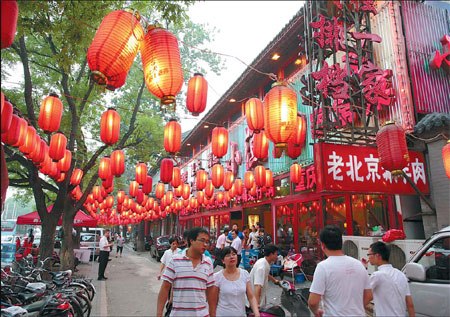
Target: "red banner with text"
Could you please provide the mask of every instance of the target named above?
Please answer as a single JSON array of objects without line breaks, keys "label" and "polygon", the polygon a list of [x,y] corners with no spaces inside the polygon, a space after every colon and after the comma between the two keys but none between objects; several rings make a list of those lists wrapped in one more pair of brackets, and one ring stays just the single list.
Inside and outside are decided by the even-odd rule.
[{"label": "red banner with text", "polygon": [[[350,192],[378,193],[393,194],[417,194],[413,188],[404,177],[393,177],[390,172],[384,169],[379,163],[378,151],[375,147],[371,147],[344,145],[325,143],[314,144],[314,156],[316,171],[317,192],[343,191]],[[410,163],[402,170],[407,174],[422,193],[429,194],[429,187],[425,169],[425,161],[422,153],[413,151],[409,151]]]}]

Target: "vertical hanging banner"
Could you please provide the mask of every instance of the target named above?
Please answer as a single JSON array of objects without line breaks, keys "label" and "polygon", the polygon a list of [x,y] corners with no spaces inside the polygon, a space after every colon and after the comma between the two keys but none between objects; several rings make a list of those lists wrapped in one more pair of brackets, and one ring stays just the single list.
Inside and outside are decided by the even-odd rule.
[{"label": "vertical hanging banner", "polygon": [[[314,146],[314,152],[317,188],[317,192],[343,191],[356,193],[363,192],[393,194],[416,194],[415,190],[407,181],[404,177],[393,177],[389,171],[383,169],[379,161],[378,153],[375,147],[356,146],[325,143],[316,143]],[[411,179],[421,192],[425,194],[429,194],[429,184],[426,174],[424,157],[422,153],[409,150],[410,162],[403,170]]]}]

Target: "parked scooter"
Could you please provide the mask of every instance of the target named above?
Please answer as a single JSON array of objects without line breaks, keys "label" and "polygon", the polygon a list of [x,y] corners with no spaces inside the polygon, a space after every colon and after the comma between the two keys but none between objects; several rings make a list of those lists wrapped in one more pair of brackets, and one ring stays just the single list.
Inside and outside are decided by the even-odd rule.
[{"label": "parked scooter", "polygon": [[308,306],[309,288],[295,289],[295,285],[291,282],[286,280],[282,280],[279,285],[282,287],[283,291],[281,295],[281,303],[284,308],[289,311],[292,317],[303,316],[313,316],[313,315]]}]

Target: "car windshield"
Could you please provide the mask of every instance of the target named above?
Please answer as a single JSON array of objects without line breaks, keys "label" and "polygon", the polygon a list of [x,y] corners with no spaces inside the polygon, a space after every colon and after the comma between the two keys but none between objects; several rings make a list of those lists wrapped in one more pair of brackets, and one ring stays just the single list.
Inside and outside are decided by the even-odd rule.
[{"label": "car windshield", "polygon": [[169,241],[169,237],[159,237],[158,240],[159,244],[164,245],[170,245]]}]

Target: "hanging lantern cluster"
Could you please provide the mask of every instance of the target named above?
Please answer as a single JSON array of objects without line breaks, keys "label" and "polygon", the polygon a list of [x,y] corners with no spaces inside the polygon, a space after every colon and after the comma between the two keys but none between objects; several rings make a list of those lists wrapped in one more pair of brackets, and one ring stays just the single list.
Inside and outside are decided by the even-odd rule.
[{"label": "hanging lantern cluster", "polygon": [[87,59],[94,81],[100,85],[108,85],[110,89],[120,88],[125,83],[125,79],[137,54],[141,42],[144,37],[144,31],[139,21],[140,17],[130,12],[123,10],[118,10],[112,12],[105,16],[100,25],[87,52]]},{"label": "hanging lantern cluster", "polygon": [[388,122],[377,132],[376,141],[378,152],[380,165],[386,170],[391,172],[394,175],[398,175],[402,174],[402,170],[409,164],[409,155],[406,142],[406,138],[404,130],[393,122]]},{"label": "hanging lantern cluster", "polygon": [[186,101],[186,106],[188,110],[193,116],[197,116],[201,113],[206,109],[207,102],[207,98],[208,84],[206,80],[201,73],[195,73],[193,77],[189,79],[188,85]]},{"label": "hanging lantern cluster", "polygon": [[177,38],[170,32],[158,26],[152,25],[148,28],[141,46],[141,53],[145,82],[148,89],[152,94],[161,100],[161,104],[164,105],[175,103],[175,97],[181,90],[183,82],[183,74],[180,55]]},{"label": "hanging lantern cluster", "polygon": [[266,95],[264,99],[264,129],[267,137],[274,143],[276,147],[285,147],[289,139],[294,132],[296,127],[297,117],[297,95],[295,91],[282,82],[275,82],[272,86],[271,90]]}]

